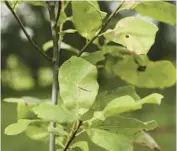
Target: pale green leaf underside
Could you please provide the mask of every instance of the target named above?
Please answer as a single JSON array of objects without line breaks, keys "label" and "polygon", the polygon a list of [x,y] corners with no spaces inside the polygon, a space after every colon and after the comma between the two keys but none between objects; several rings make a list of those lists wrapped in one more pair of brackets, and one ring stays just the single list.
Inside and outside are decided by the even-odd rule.
[{"label": "pale green leaf underside", "polygon": [[87,132],[88,135],[92,141],[92,142],[101,147],[107,150],[112,151],[130,151],[131,146],[132,142],[132,139],[129,137],[123,136],[125,135],[118,134],[114,134],[104,130],[93,128],[91,130],[90,128]]},{"label": "pale green leaf underside", "polygon": [[116,26],[113,30],[110,29],[105,32],[104,34],[105,38],[116,43],[122,44],[124,46],[130,51],[135,53],[136,54],[147,54],[153,44],[155,40],[156,32],[158,31],[158,27],[155,25],[149,22],[143,20],[136,17],[125,17],[118,22]]},{"label": "pale green leaf underside", "polygon": [[97,71],[96,67],[87,61],[81,58],[77,57],[73,56],[75,57],[72,57],[63,64],[60,68],[59,78],[60,84],[59,82],[60,88],[60,94],[65,106],[70,109],[76,109],[80,115],[81,114],[82,114],[88,110],[93,103],[95,99],[98,92],[98,88],[99,86],[97,82]]},{"label": "pale green leaf underside", "polygon": [[146,69],[144,72],[140,72],[137,70],[138,66],[134,61],[132,56],[129,56],[123,59],[124,60],[113,62],[115,61],[108,62],[110,63],[106,65],[106,68],[111,68],[113,73],[118,76],[123,80],[127,81],[127,82],[132,84],[138,87],[153,88],[162,88],[169,87],[175,84],[176,82],[176,70],[172,63],[168,61],[158,61],[154,62],[150,61],[147,65]]},{"label": "pale green leaf underside", "polygon": [[99,9],[98,3],[95,1],[72,1],[72,5],[73,21],[76,28],[80,34],[84,37],[88,39],[91,39],[98,30],[102,24],[102,21],[105,15],[105,13],[101,12]]},{"label": "pale green leaf underside", "polygon": [[69,111],[66,109],[60,106],[54,105],[48,103],[44,103],[37,106],[32,109],[33,110],[36,115],[37,113],[38,118],[41,118],[48,121],[53,121],[61,123],[69,123],[74,121],[78,119],[78,117],[76,113],[71,111]]},{"label": "pale green leaf underside", "polygon": [[168,3],[170,2],[158,1],[151,1],[153,2],[147,1],[145,1],[140,3],[136,6],[135,10],[140,14],[144,16],[147,16],[152,18],[158,21],[164,22],[171,25],[175,25],[176,23],[176,9],[175,5]]}]

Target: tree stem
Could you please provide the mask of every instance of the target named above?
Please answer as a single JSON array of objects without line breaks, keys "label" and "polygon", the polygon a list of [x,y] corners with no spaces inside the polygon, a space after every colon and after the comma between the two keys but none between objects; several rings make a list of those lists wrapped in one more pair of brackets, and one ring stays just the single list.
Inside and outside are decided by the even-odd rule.
[{"label": "tree stem", "polygon": [[[53,46],[53,76],[52,93],[52,104],[57,104],[59,88],[59,82],[58,78],[59,70],[58,72],[59,67],[59,63],[60,49],[61,38],[58,35],[58,34],[60,27],[57,26],[57,22],[59,18],[61,9],[61,1],[58,2],[59,7],[58,8],[57,18],[56,19],[55,11],[56,1],[49,1],[47,2],[50,19],[50,22],[52,34]],[[51,133],[50,135],[49,144],[49,151],[55,151],[55,135]],[[50,125],[52,127],[56,127],[56,123],[55,122],[51,122]],[[59,40],[59,45],[58,43]]]}]

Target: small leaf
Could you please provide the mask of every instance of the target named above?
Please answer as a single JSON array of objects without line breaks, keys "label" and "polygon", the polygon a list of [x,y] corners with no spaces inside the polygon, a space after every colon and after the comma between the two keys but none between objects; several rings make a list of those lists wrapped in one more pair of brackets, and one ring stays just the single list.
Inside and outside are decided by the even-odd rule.
[{"label": "small leaf", "polygon": [[88,39],[91,39],[95,34],[101,26],[102,25],[102,21],[105,15],[105,13],[100,11],[98,3],[95,1],[81,1],[83,2],[77,1],[72,1],[72,5],[73,21],[76,28],[80,34],[84,37]]},{"label": "small leaf", "polygon": [[[63,42],[62,41],[60,46],[62,50],[63,49],[73,52],[77,54],[79,51],[78,49],[74,48],[68,44],[67,44]],[[49,49],[53,47],[53,43],[51,39],[50,41],[47,41],[47,42],[43,44],[43,51],[45,51],[45,52],[49,50]]]},{"label": "small leaf", "polygon": [[81,58],[77,57],[72,57],[64,63],[60,68],[59,80],[60,82],[60,94],[66,108],[71,109],[76,109],[79,114],[82,114],[86,112],[91,106],[94,102],[97,94],[98,92],[98,88],[99,86],[97,82],[97,70],[95,66]]},{"label": "small leaf", "polygon": [[48,139],[49,134],[46,127],[42,126],[38,127],[40,126],[30,125],[29,125],[25,132],[25,133],[30,139],[35,140],[47,141]]},{"label": "small leaf", "polygon": [[77,147],[83,150],[84,151],[89,151],[88,143],[85,141],[79,141],[71,145],[71,148],[76,148]]},{"label": "small leaf", "polygon": [[144,16],[147,16],[152,18],[158,21],[160,21],[171,25],[175,25],[176,23],[176,9],[175,5],[168,3],[170,2],[158,1],[151,1],[153,2],[147,1],[143,1],[145,2],[141,2],[136,6],[135,10],[140,14]]},{"label": "small leaf", "polygon": [[47,6],[45,1],[41,0],[42,1],[31,1],[25,0],[26,3],[36,6]]},{"label": "small leaf", "polygon": [[139,72],[138,70],[138,66],[134,61],[133,57],[131,56],[126,56],[128,57],[124,57],[124,59],[120,60],[107,60],[110,61],[106,63],[106,69],[111,69],[111,70],[114,74],[118,76],[123,80],[124,80],[129,83],[135,85],[136,87],[153,88],[163,88],[173,86],[176,82],[176,70],[172,63],[168,61],[157,61],[155,62],[149,61],[144,72]]},{"label": "small leaf", "polygon": [[160,151],[160,148],[156,141],[147,133],[146,132],[142,132],[138,135],[137,136],[137,137],[135,141],[135,143],[139,144],[143,146],[149,147],[151,150],[159,150]]},{"label": "small leaf", "polygon": [[107,131],[94,128],[90,129],[87,132],[88,135],[92,141],[92,142],[101,147],[107,150],[114,151],[130,151],[131,145],[132,145],[132,141],[133,141],[131,137],[129,137],[123,136],[125,135],[111,133]]},{"label": "small leaf", "polygon": [[30,123],[34,121],[33,120],[21,119],[16,123],[12,124],[5,128],[5,134],[8,135],[16,135],[23,132],[24,131],[25,131]]},{"label": "small leaf", "polygon": [[105,59],[104,55],[102,51],[95,51],[97,52],[89,53],[84,53],[82,54],[82,58],[83,58],[88,61],[94,65],[95,65],[99,62],[104,60]]},{"label": "small leaf", "polygon": [[133,111],[134,110],[140,109],[143,107],[141,106],[147,103],[158,104],[162,103],[161,102],[161,100],[163,97],[162,95],[155,93],[153,94],[152,94],[140,100],[136,101],[131,97],[129,96],[124,96],[114,99],[108,103],[108,105],[104,108],[103,112],[105,116],[105,117],[112,116],[125,112]]},{"label": "small leaf", "polygon": [[44,104],[40,104],[40,105],[33,108],[34,113],[37,114],[38,117],[48,121],[53,121],[61,123],[68,123],[76,121],[78,118],[77,114],[73,111],[69,111],[66,109],[60,106],[54,105],[47,103],[42,103]]},{"label": "small leaf", "polygon": [[125,17],[118,22],[116,26],[113,30],[107,30],[104,34],[105,38],[107,38],[107,39],[123,45],[124,46],[131,52],[139,55],[140,54],[147,54],[153,44],[155,40],[155,36],[157,31],[158,31],[158,27],[156,25],[138,18],[134,17]]}]

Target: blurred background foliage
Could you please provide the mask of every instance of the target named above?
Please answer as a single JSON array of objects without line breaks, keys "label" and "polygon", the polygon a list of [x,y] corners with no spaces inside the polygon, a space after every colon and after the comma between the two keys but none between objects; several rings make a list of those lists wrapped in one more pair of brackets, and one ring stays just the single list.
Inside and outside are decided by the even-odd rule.
[{"label": "blurred background foliage", "polygon": [[[50,98],[51,92],[52,74],[51,63],[46,60],[39,53],[35,51],[33,46],[28,42],[22,31],[14,18],[4,4],[1,4],[1,78],[1,86],[2,90],[1,99],[9,97],[33,96],[39,98]],[[160,107],[156,106],[146,105],[143,110],[132,113],[132,116],[136,117],[144,121],[153,119],[158,121],[160,127],[153,131],[151,133],[161,147],[162,151],[175,151],[176,141],[175,128],[176,122],[175,118],[176,100],[176,86],[171,87],[163,90],[157,89],[142,89],[136,88],[138,94],[142,97],[153,92],[157,92],[163,94],[164,98]],[[24,4],[19,5],[16,12],[24,24],[26,29],[36,43],[41,47],[48,41],[51,40],[51,33],[49,23],[49,18],[47,10],[43,7],[29,5],[24,3]],[[2,102],[2,120],[1,125],[2,137],[2,151],[24,151],[22,150],[30,151],[36,150],[41,151],[47,151],[49,147],[47,143],[33,141],[23,134],[16,136],[7,136],[3,134],[4,128],[8,125],[16,121],[16,106],[13,104],[9,104]],[[148,54],[151,60],[170,60],[176,66],[176,27],[150,20],[158,25],[159,29],[157,34],[155,43]],[[100,74],[98,79],[102,90],[110,90],[126,84],[125,82],[114,76],[105,72],[104,70],[100,69]],[[72,34],[66,34],[64,38],[64,42],[80,50],[85,43],[85,39],[80,36],[76,33]],[[110,13],[117,6],[117,2],[103,2],[99,2],[101,10]],[[117,20],[123,17],[133,15],[138,15],[133,11],[123,11],[109,24],[109,28],[114,27]],[[62,50],[61,57],[62,63],[72,55],[72,52]],[[67,29],[74,26],[71,23],[67,22],[63,28]],[[93,45],[86,50],[90,52],[95,51],[95,46]],[[137,146],[138,151],[148,151],[148,149]],[[99,150],[93,145],[89,150]],[[51,49],[46,53],[51,56],[52,52]],[[70,10],[68,10],[67,14],[71,14]],[[82,139],[86,139],[84,135]],[[176,2],[170,2],[176,4]]]}]

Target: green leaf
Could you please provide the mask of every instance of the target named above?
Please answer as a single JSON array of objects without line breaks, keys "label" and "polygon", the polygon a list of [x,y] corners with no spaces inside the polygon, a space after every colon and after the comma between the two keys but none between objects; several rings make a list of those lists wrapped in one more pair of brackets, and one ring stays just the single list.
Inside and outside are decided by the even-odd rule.
[{"label": "green leaf", "polygon": [[25,132],[25,133],[30,139],[35,140],[47,141],[49,136],[49,134],[46,127],[42,126],[29,125]]},{"label": "green leaf", "polygon": [[32,5],[37,6],[47,6],[45,1],[41,0],[42,1],[32,1],[24,0],[24,2],[25,2]]},{"label": "green leaf", "polygon": [[104,60],[105,59],[104,55],[102,51],[95,51],[97,52],[88,53],[84,53],[82,54],[82,58],[88,61],[94,65],[95,65],[99,62]]},{"label": "green leaf", "polygon": [[[124,1],[124,2],[119,11],[124,10],[129,10],[134,9],[137,5],[138,4],[142,2],[134,1]],[[122,0],[122,1],[123,1],[124,0]]]},{"label": "green leaf", "polygon": [[74,24],[79,33],[84,37],[88,39],[91,39],[95,34],[101,26],[102,25],[102,21],[105,16],[105,13],[100,11],[99,8],[98,3],[95,1],[72,1],[72,5],[73,19]]},{"label": "green leaf", "polygon": [[90,129],[87,132],[88,135],[92,141],[92,142],[101,147],[107,150],[114,151],[130,151],[130,150],[132,143],[132,139],[131,137],[127,137],[123,135],[119,134],[114,134],[107,131],[94,128]]},{"label": "green leaf", "polygon": [[32,109],[33,107],[38,105],[38,104],[42,101],[38,99],[33,97],[23,97],[19,98],[7,98],[2,101],[4,101],[10,103],[17,103],[17,115],[18,119],[36,119],[36,115],[32,112]]},{"label": "green leaf", "polygon": [[129,96],[124,96],[114,99],[108,103],[108,105],[104,108],[103,112],[106,118],[107,117],[112,116],[125,112],[133,111],[134,110],[141,109],[143,105],[147,103],[150,104],[148,103],[155,104],[160,104],[163,97],[162,95],[157,93],[154,93],[140,100],[136,101],[131,97]]},{"label": "green leaf", "polygon": [[118,76],[123,80],[124,80],[129,83],[135,85],[136,87],[153,88],[163,88],[173,86],[176,82],[176,70],[172,63],[168,61],[158,61],[154,62],[150,61],[149,62],[146,67],[146,70],[143,72],[139,72],[138,69],[138,65],[134,62],[134,58],[132,56],[128,56],[123,59],[118,61],[119,60],[112,60],[114,61],[109,60],[108,65],[107,63],[106,68],[111,69],[114,74]]},{"label": "green leaf", "polygon": [[97,70],[95,66],[81,58],[77,57],[73,56],[75,57],[72,57],[63,64],[60,68],[59,80],[60,82],[60,94],[66,108],[71,109],[76,109],[79,114],[82,114],[86,112],[91,106],[94,102],[97,94],[99,86],[97,82]]},{"label": "green leaf", "polygon": [[175,25],[176,23],[176,9],[175,5],[168,3],[170,2],[158,1],[151,1],[153,2],[147,1],[145,1],[140,3],[136,6],[135,10],[140,14],[144,16],[147,16],[152,18],[158,21],[160,21],[171,25]]},{"label": "green leaf", "polygon": [[152,150],[159,150],[160,151],[160,148],[156,141],[147,133],[146,132],[142,132],[138,135],[137,136],[137,137],[135,141],[135,143],[139,144],[143,146],[148,147]]},{"label": "green leaf", "polygon": [[68,110],[61,106],[53,105],[48,103],[44,103],[37,106],[32,109],[35,114],[37,114],[38,117],[48,121],[53,121],[61,123],[68,123],[76,121],[78,118],[77,114],[76,113],[72,111],[68,111]]},{"label": "green leaf", "polygon": [[19,120],[17,121],[19,122],[10,125],[5,128],[5,134],[8,135],[16,135],[23,132],[24,131],[25,131],[30,123],[34,121],[33,120],[21,119]]},{"label": "green leaf", "polygon": [[153,120],[152,121],[144,122],[140,121],[136,119],[132,118],[118,116],[114,117],[116,116],[112,117],[107,118],[105,121],[99,121],[92,125],[92,127],[96,127],[97,128],[106,130],[110,132],[115,133],[121,134],[126,136],[129,137],[129,136],[134,138],[134,139],[139,135],[141,131],[145,130],[147,131],[152,130],[158,126],[157,122]]},{"label": "green leaf", "polygon": [[155,36],[157,31],[158,31],[158,27],[156,25],[138,18],[134,17],[125,17],[118,22],[116,26],[113,30],[110,29],[105,32],[104,35],[107,39],[123,45],[124,46],[131,52],[137,54],[147,54],[153,44],[155,40]]},{"label": "green leaf", "polygon": [[[92,108],[95,110],[103,109],[107,104],[109,102],[112,100],[122,96],[127,95],[131,96],[134,100],[139,100],[140,98],[137,94],[134,87],[135,86],[129,85],[125,86],[123,86],[116,89],[109,91],[111,90],[107,91],[103,91],[99,93],[94,104]],[[100,103],[101,101],[101,105]]]},{"label": "green leaf", "polygon": [[85,141],[79,141],[75,143],[70,146],[72,148],[76,148],[77,147],[83,150],[84,151],[89,151],[88,143]]}]

